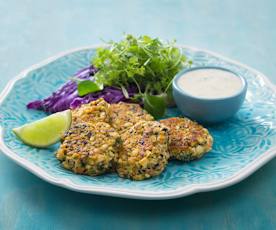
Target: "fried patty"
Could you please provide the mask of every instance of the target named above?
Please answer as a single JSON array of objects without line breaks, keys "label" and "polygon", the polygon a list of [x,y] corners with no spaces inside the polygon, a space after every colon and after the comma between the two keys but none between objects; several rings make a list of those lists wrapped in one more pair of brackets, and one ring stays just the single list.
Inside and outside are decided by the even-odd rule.
[{"label": "fried patty", "polygon": [[168,128],[158,122],[154,121],[140,121],[135,125],[121,134],[122,144],[119,154],[119,158],[117,164],[116,170],[120,177],[127,178],[135,180],[141,180],[149,178],[160,174],[165,168],[167,164],[169,156],[168,149]]},{"label": "fried patty", "polygon": [[108,124],[104,122],[90,123],[86,123],[74,123],[67,133],[65,135],[62,141],[61,145],[56,154],[57,159],[61,161],[63,167],[74,172],[78,174],[84,174],[94,176],[102,174],[112,170],[115,161],[118,156],[118,150],[120,143],[120,137],[113,127]]},{"label": "fried patty", "polygon": [[72,109],[72,113],[73,123],[80,122],[104,122],[109,123],[109,116],[108,111],[110,104],[106,102],[103,98],[100,98],[100,99],[93,101],[87,104],[84,104],[77,108],[73,110]]},{"label": "fried patty", "polygon": [[121,102],[117,104],[111,104],[109,110],[110,123],[119,133],[123,132],[128,129],[134,126],[137,122],[144,121],[153,121],[154,119],[151,115],[144,110],[143,110],[139,104],[136,104],[128,103]]},{"label": "fried patty", "polygon": [[188,162],[189,161],[201,158],[205,153],[211,150],[213,142],[213,137],[209,134],[208,130],[203,127],[197,123],[188,119],[189,118],[183,118],[176,117],[163,120],[159,122],[169,128],[169,136],[170,142],[169,146],[170,158]]}]

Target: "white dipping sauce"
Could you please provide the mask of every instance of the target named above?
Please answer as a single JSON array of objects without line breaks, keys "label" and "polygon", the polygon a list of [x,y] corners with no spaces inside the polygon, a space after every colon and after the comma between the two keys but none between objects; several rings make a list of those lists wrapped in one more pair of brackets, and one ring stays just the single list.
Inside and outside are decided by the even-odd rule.
[{"label": "white dipping sauce", "polygon": [[240,91],[243,87],[243,83],[240,78],[233,73],[226,71],[213,68],[215,69],[203,69],[193,70],[188,72],[184,74],[178,79],[177,83],[180,89],[181,89],[186,93],[196,97],[207,98],[207,99],[228,97],[234,95]]}]

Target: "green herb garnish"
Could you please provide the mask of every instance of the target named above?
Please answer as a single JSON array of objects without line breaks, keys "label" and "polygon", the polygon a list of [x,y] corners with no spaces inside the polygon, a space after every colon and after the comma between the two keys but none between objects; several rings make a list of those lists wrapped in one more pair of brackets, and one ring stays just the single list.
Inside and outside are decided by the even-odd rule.
[{"label": "green herb garnish", "polygon": [[90,80],[83,80],[85,81],[80,81],[79,80],[78,85],[77,87],[79,96],[83,96],[87,94],[92,93],[99,91],[101,91],[103,89],[103,85],[101,84],[97,84],[97,83]]},{"label": "green herb garnish", "polygon": [[147,110],[153,117],[157,118],[157,119],[161,117],[165,114],[166,108],[166,104],[164,98],[163,98],[160,96],[148,95],[150,94],[145,93],[144,96],[144,106],[145,110]]},{"label": "green herb garnish", "polygon": [[92,64],[100,70],[95,75],[96,82],[105,86],[119,86],[127,99],[128,95],[126,88],[130,85],[135,84],[140,92],[132,98],[134,99],[143,100],[146,110],[157,118],[163,117],[168,101],[172,100],[171,93],[172,89],[171,84],[174,77],[182,68],[189,67],[191,63],[181,52],[181,50],[175,46],[175,41],[162,43],[158,38],[153,39],[148,36],[135,37],[131,35],[126,35],[124,40],[117,42],[109,42],[109,48],[98,48],[96,55],[92,60]]}]

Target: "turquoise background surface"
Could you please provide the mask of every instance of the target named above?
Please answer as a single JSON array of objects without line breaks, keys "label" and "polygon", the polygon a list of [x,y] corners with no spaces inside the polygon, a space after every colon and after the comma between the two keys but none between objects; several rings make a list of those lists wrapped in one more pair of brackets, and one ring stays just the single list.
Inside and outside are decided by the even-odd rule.
[{"label": "turquoise background surface", "polygon": [[[217,52],[253,67],[267,75],[276,84],[276,26],[276,1],[270,0],[256,1],[242,0],[229,0],[145,1],[80,0],[70,1],[28,1],[0,0],[0,90],[2,90],[8,81],[23,69],[59,52],[72,48],[102,43],[101,39],[121,39],[122,33],[147,34],[165,39],[177,39],[178,43],[207,49]],[[223,190],[199,194],[174,200],[160,201],[141,201],[81,194],[53,186],[39,179],[0,154],[0,229],[149,229],[276,229],[276,181],[275,177],[276,159],[273,160],[243,182]]]}]

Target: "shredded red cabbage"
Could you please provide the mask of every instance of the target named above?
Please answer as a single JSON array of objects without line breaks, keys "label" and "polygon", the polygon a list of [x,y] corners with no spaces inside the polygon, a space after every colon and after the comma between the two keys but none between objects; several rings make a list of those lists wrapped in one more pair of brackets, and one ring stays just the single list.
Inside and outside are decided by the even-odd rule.
[{"label": "shredded red cabbage", "polygon": [[[74,109],[82,104],[85,104],[103,97],[108,103],[117,103],[121,101],[129,101],[125,97],[122,92],[119,88],[111,87],[105,87],[102,91],[88,94],[82,97],[78,95],[77,87],[77,83],[71,80],[70,80],[61,87],[50,96],[42,100],[36,100],[31,102],[27,104],[27,109],[33,109],[42,110],[47,112],[52,113],[63,111],[70,108]],[[79,71],[75,75],[75,77],[84,80],[92,79],[91,78],[97,71],[96,67],[90,66]],[[134,96],[137,92],[137,88],[134,86],[130,86],[127,90],[130,97]]]}]

